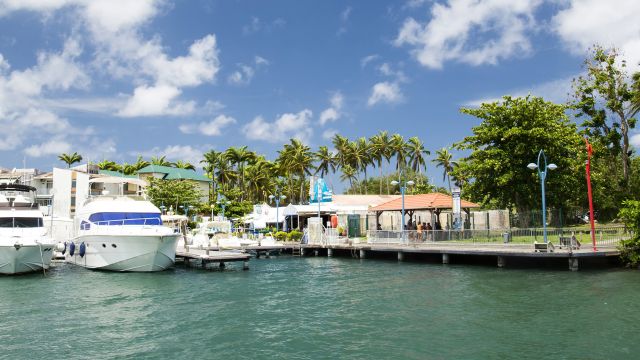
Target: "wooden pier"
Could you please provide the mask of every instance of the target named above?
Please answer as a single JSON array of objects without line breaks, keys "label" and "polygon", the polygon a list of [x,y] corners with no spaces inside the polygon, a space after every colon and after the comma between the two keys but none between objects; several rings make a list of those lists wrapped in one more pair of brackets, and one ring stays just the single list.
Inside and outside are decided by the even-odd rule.
[{"label": "wooden pier", "polygon": [[619,256],[619,250],[614,246],[601,246],[594,252],[590,246],[584,246],[579,249],[556,248],[552,251],[541,252],[536,250],[533,244],[449,244],[433,242],[433,243],[413,244],[409,245],[399,244],[339,244],[332,245],[306,244],[301,245],[302,256],[309,255],[325,255],[329,257],[337,255],[344,255],[363,259],[369,257],[386,257],[397,256],[398,261],[404,261],[407,257],[439,259],[444,264],[449,264],[454,259],[481,259],[486,261],[493,258],[497,266],[501,268],[506,266],[508,262],[513,264],[536,261],[567,261],[570,270],[577,271],[581,263],[599,262],[616,262]]},{"label": "wooden pier", "polygon": [[218,264],[219,268],[226,268],[226,263],[233,262],[243,262],[243,270],[249,270],[249,260],[252,256],[250,254],[238,251],[221,251],[217,250],[192,248],[187,247],[187,248],[177,251],[176,252],[176,261],[182,261],[185,265],[190,266],[193,262],[205,269],[210,268],[210,264]]}]

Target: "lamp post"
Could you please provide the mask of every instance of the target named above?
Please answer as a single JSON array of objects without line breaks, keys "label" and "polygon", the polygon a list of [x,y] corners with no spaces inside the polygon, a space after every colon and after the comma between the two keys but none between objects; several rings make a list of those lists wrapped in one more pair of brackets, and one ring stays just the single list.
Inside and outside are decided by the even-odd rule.
[{"label": "lamp post", "polygon": [[182,205],[179,207],[181,208],[184,210],[185,214],[188,220],[188,212],[192,207],[192,206],[186,204]]},{"label": "lamp post", "polygon": [[[547,237],[546,218],[546,211],[545,188],[545,181],[547,174],[547,170],[553,170],[557,169],[557,165],[553,164],[547,164],[547,160],[543,150],[540,150],[537,159],[537,163],[530,163],[526,166],[531,170],[537,170],[540,179],[541,185],[542,208],[543,230],[543,234],[544,242],[547,243],[548,241]],[[541,167],[541,157],[544,162],[543,167]]]},{"label": "lamp post", "polygon": [[159,207],[160,209],[162,214],[165,214],[166,206],[164,206],[163,204]]},{"label": "lamp post", "polygon": [[231,204],[231,201],[229,201],[223,196],[216,202],[222,209],[222,215],[223,221],[225,218],[225,212],[226,206]]},{"label": "lamp post", "polygon": [[400,190],[401,190],[402,205],[401,212],[401,229],[403,238],[404,240],[405,222],[405,212],[404,201],[405,193],[407,185],[409,186],[413,186],[414,182],[410,180],[408,181],[402,179],[402,172],[397,182],[396,180],[391,181],[391,185],[395,186],[401,184]]},{"label": "lamp post", "polygon": [[276,195],[274,196],[273,194],[269,196],[270,201],[274,201],[275,199],[276,209],[276,232],[280,231],[279,230],[279,208],[280,200],[282,200],[286,199],[286,196],[281,194],[279,188],[276,188]]},{"label": "lamp post", "polygon": [[214,219],[214,211],[215,205],[213,204],[210,205],[211,213],[211,221],[215,220]]}]

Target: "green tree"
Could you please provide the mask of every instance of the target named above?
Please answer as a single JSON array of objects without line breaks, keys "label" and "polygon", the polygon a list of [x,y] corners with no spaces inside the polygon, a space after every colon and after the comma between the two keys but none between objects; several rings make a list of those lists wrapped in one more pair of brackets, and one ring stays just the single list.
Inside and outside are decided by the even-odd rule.
[{"label": "green tree", "polygon": [[173,164],[174,167],[182,169],[195,170],[195,166],[192,164],[188,162],[180,160],[179,160],[174,163]]},{"label": "green tree", "polygon": [[316,167],[316,171],[315,174],[320,174],[320,177],[323,177],[329,173],[334,173],[336,170],[336,158],[334,154],[329,150],[327,146],[320,146],[318,150],[314,155],[318,163]]},{"label": "green tree", "polygon": [[166,161],[166,156],[156,157],[157,156],[152,156],[151,159],[151,163],[152,165],[165,166],[172,166],[173,164],[167,160]]},{"label": "green tree", "polygon": [[506,95],[502,101],[482,104],[479,108],[463,108],[460,112],[480,118],[483,122],[472,129],[473,135],[454,145],[458,149],[471,151],[470,155],[461,161],[462,172],[472,180],[465,188],[466,194],[474,201],[482,204],[521,211],[537,209],[541,206],[540,186],[538,174],[527,169],[527,163],[536,162],[539,150],[544,150],[548,161],[557,165],[558,169],[549,173],[546,180],[546,196],[549,207],[564,207],[575,205],[582,197],[585,186],[583,165],[585,157],[580,155],[584,144],[577,131],[576,125],[568,119],[565,113],[566,106],[547,102],[538,97],[512,98]]},{"label": "green tree", "polygon": [[58,159],[64,162],[68,165],[68,169],[73,164],[82,161],[82,156],[76,152],[72,153],[74,154],[69,154],[63,153],[58,156]]},{"label": "green tree", "polygon": [[407,154],[409,158],[409,164],[411,169],[416,173],[421,174],[423,168],[426,172],[426,161],[424,155],[430,155],[430,152],[424,148],[424,144],[419,138],[414,136],[409,139],[406,145]]},{"label": "green tree", "polygon": [[637,267],[640,263],[640,201],[628,200],[623,202],[622,207],[618,215],[628,228],[633,236],[628,240],[621,241],[618,247],[620,251],[620,257],[623,263],[628,266]]},{"label": "green tree", "polygon": [[452,159],[452,155],[447,148],[443,148],[436,151],[436,158],[432,160],[436,165],[438,167],[443,167],[443,182],[446,178],[448,185],[449,193],[451,193],[451,175],[454,171],[454,167],[457,166],[457,162]]},{"label": "green tree", "polygon": [[102,170],[116,171],[120,171],[122,170],[120,165],[113,161],[108,160],[104,160],[96,164],[99,169]]},{"label": "green tree", "polygon": [[630,83],[625,61],[620,59],[618,52],[614,49],[607,50],[599,46],[594,46],[591,56],[585,60],[586,74],[574,80],[573,86],[575,91],[573,105],[577,112],[577,116],[583,119],[583,125],[592,143],[596,143],[600,149],[607,149],[611,157],[611,164],[619,163],[613,159],[619,158],[622,163],[622,172],[624,188],[628,186],[630,173],[629,171],[631,154],[629,142],[629,130],[634,128],[636,121],[633,117],[640,108],[634,101],[640,100],[640,91],[638,83],[639,75],[635,76],[635,84]]},{"label": "green tree", "polygon": [[151,177],[148,179],[149,185],[147,188],[147,193],[154,205],[159,206],[163,205],[168,208],[172,206],[175,211],[179,213],[184,213],[184,209],[179,206],[185,206],[200,207],[200,200],[201,194],[197,184],[193,181],[181,179],[171,180],[164,180]]},{"label": "green tree", "polygon": [[[381,179],[383,178],[382,161],[384,158],[389,166],[392,155],[392,144],[391,140],[387,131],[380,131],[379,133],[373,136],[370,140],[372,147],[371,152],[372,156],[372,160],[375,160],[379,169]],[[379,183],[379,194],[382,194],[382,180]],[[387,195],[390,191],[389,185],[388,181],[386,185],[387,189]]]}]

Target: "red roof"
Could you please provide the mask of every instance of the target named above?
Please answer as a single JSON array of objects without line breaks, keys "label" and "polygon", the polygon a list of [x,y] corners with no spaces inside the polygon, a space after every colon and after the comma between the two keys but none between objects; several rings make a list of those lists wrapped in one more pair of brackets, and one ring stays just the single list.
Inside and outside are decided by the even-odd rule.
[{"label": "red roof", "polygon": [[[409,195],[405,195],[404,204],[405,210],[445,209],[452,209],[452,196],[440,193],[428,193],[430,194]],[[395,210],[400,211],[402,208],[402,198],[398,198],[374,207],[369,210],[374,211],[393,211]],[[479,208],[480,205],[467,201],[461,199],[461,208]]]}]

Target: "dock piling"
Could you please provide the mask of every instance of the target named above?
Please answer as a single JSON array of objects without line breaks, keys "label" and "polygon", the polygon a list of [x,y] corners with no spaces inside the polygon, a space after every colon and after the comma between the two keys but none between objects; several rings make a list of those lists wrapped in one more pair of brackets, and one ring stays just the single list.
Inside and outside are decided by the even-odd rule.
[{"label": "dock piling", "polygon": [[403,261],[404,259],[404,253],[400,251],[397,254],[398,261]]},{"label": "dock piling", "polygon": [[506,259],[502,256],[497,256],[497,264],[498,268],[504,268],[506,264]]},{"label": "dock piling", "polygon": [[442,256],[442,263],[445,264],[449,264],[449,254],[443,253]]},{"label": "dock piling", "polygon": [[359,253],[360,254],[360,258],[363,259],[366,257],[366,253],[364,249],[361,249]]},{"label": "dock piling", "polygon": [[327,255],[328,257],[332,257],[333,255],[333,249],[329,248],[327,250]]},{"label": "dock piling", "polygon": [[568,259],[569,265],[569,269],[572,271],[578,271],[579,269],[579,262],[578,258],[570,258]]}]

